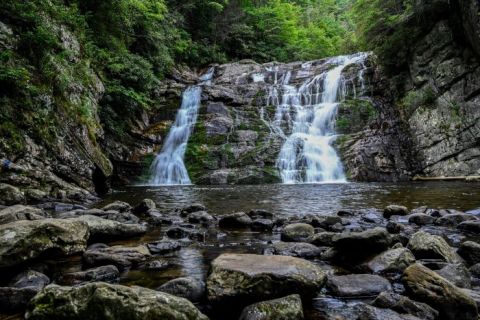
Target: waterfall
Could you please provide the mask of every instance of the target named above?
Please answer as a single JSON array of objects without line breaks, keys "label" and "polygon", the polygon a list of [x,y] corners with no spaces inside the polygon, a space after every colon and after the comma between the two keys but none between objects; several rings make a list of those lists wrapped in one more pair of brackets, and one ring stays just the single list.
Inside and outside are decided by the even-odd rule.
[{"label": "waterfall", "polygon": [[177,113],[175,121],[170,130],[160,152],[156,157],[150,168],[151,176],[149,183],[152,185],[186,185],[191,183],[187,170],[184,163],[184,157],[189,137],[194,127],[196,122],[201,101],[202,85],[210,85],[215,68],[211,68],[207,73],[200,77],[200,81],[199,85],[189,86],[183,93],[181,106]]},{"label": "waterfall", "polygon": [[[268,103],[276,106],[275,125],[277,131],[281,132],[286,139],[282,147],[277,160],[277,164],[283,183],[289,184],[300,183],[345,182],[346,179],[340,159],[332,145],[336,138],[335,129],[336,114],[339,103],[343,100],[346,94],[346,87],[342,72],[346,66],[355,63],[363,63],[367,54],[358,54],[350,56],[342,56],[329,59],[326,63],[332,67],[327,71],[307,80],[298,87],[289,84],[291,73],[285,74],[279,88],[276,72],[274,85],[269,88]],[[286,136],[280,125],[287,122],[288,130],[291,134]],[[301,68],[307,69],[312,66],[306,62]],[[281,91],[281,98],[278,96]]]}]

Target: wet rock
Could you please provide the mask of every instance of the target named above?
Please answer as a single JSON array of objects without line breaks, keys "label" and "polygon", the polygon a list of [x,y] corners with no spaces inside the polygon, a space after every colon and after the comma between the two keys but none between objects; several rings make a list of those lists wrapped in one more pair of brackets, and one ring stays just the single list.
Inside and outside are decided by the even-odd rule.
[{"label": "wet rock", "polygon": [[385,218],[389,218],[394,215],[397,215],[404,216],[409,214],[408,208],[404,206],[394,205],[388,205],[384,210],[383,215]]},{"label": "wet rock", "polygon": [[103,207],[102,210],[106,211],[113,210],[121,212],[126,212],[131,211],[132,207],[128,203],[120,201],[116,201],[114,202],[109,204]]},{"label": "wet rock", "polygon": [[420,319],[411,315],[402,315],[395,311],[389,309],[379,308],[364,303],[360,303],[354,307],[356,320],[387,320],[385,319],[391,320],[420,320]]},{"label": "wet rock", "polygon": [[405,268],[412,264],[416,261],[414,256],[411,251],[405,248],[399,248],[386,251],[376,256],[370,261],[366,265],[367,269],[371,272],[381,274],[381,273],[398,272],[403,272]]},{"label": "wet rock", "polygon": [[141,245],[136,247],[115,246],[109,247],[89,248],[83,255],[83,261],[86,266],[91,267],[110,265],[114,265],[121,271],[123,271],[132,268],[138,268],[143,263],[147,261],[151,256],[150,252],[146,246]]},{"label": "wet rock", "polygon": [[452,227],[456,226],[461,223],[467,221],[473,221],[478,219],[475,216],[463,213],[459,213],[455,214],[448,214],[443,216],[439,218],[435,221],[435,224],[443,226],[448,226]]},{"label": "wet rock", "polygon": [[120,279],[120,273],[117,267],[113,265],[107,265],[89,269],[84,271],[68,273],[62,276],[59,281],[61,284],[68,285],[77,285],[82,283],[91,282],[97,282],[118,283]]},{"label": "wet rock", "polygon": [[207,233],[190,228],[188,228],[177,226],[169,228],[166,233],[169,238],[176,239],[183,239],[187,238],[191,240],[204,241]]},{"label": "wet rock", "polygon": [[366,297],[375,296],[384,291],[388,291],[392,290],[390,282],[386,279],[376,275],[364,274],[350,274],[352,275],[336,276],[329,276],[327,282],[327,287],[332,295],[339,297]]},{"label": "wet rock", "polygon": [[342,220],[340,217],[336,216],[316,216],[318,217],[314,217],[311,221],[311,225],[314,227],[318,227],[327,230],[331,230],[331,227],[337,224],[342,224]]},{"label": "wet rock", "polygon": [[90,236],[92,239],[115,238],[124,238],[136,236],[144,234],[147,230],[146,226],[138,224],[130,224],[122,223],[111,220],[101,218],[95,216],[85,215],[77,218],[67,219],[73,221],[78,221],[83,222],[87,224],[90,232]]},{"label": "wet rock", "polygon": [[477,264],[472,265],[469,269],[470,274],[474,277],[478,279],[480,279],[480,263],[475,263]]},{"label": "wet rock", "polygon": [[164,270],[170,267],[171,263],[168,261],[164,259],[156,258],[156,259],[143,262],[138,265],[138,269],[146,270],[151,271],[159,271]]},{"label": "wet rock", "polygon": [[426,214],[422,213],[417,213],[409,216],[408,222],[414,224],[421,226],[425,225],[429,225],[434,223],[436,218]]},{"label": "wet rock", "polygon": [[294,242],[278,242],[272,245],[273,254],[286,256],[290,256],[302,258],[313,258],[317,257],[321,255],[321,250],[314,245],[308,243]]},{"label": "wet rock", "polygon": [[274,226],[274,222],[272,220],[268,219],[258,218],[253,221],[251,227],[252,230],[263,231],[269,231],[273,230]]},{"label": "wet rock", "polygon": [[475,264],[480,263],[480,244],[477,243],[472,241],[466,241],[461,244],[458,250],[458,254],[470,265],[474,265]]},{"label": "wet rock", "polygon": [[216,304],[243,306],[257,302],[286,296],[292,294],[299,294],[304,297],[310,297],[316,294],[323,285],[326,279],[325,274],[320,267],[306,260],[284,256],[269,256],[249,254],[222,254],[212,262],[211,271],[207,281],[208,300]]},{"label": "wet rock", "polygon": [[181,278],[177,278],[169,281],[164,284],[156,290],[164,292],[187,299],[192,302],[199,302],[205,298],[206,294],[206,286],[204,282],[190,277],[185,277]]},{"label": "wet rock", "polygon": [[181,215],[184,216],[186,216],[191,213],[201,211],[206,211],[206,207],[204,205],[196,203],[183,208],[181,211]]},{"label": "wet rock", "polygon": [[136,224],[140,223],[140,219],[136,216],[133,214],[129,212],[119,212],[114,210],[110,210],[105,212],[105,214],[101,216],[101,217],[105,219],[127,224]]},{"label": "wet rock", "polygon": [[478,220],[474,220],[476,221],[466,221],[459,224],[457,228],[463,231],[478,234],[480,233],[480,221]]},{"label": "wet rock", "polygon": [[253,209],[247,213],[250,218],[255,219],[272,219],[274,218],[274,214],[266,210],[260,209]]},{"label": "wet rock", "polygon": [[129,287],[98,282],[74,287],[63,287],[55,285],[48,286],[33,299],[24,317],[29,320],[96,319],[104,318],[121,320],[166,319],[199,320],[209,320],[192,303],[185,299],[176,297],[168,294],[140,287]]},{"label": "wet rock", "polygon": [[474,300],[477,305],[477,309],[479,308],[480,304],[480,292],[478,291],[473,290],[464,288],[460,289],[467,295]]},{"label": "wet rock", "polygon": [[428,304],[440,312],[440,318],[451,320],[459,319],[472,320],[477,319],[477,307],[475,301],[466,294],[460,289],[431,270],[419,264],[413,264],[405,270],[403,277],[403,281],[410,296],[418,300]]},{"label": "wet rock", "polygon": [[181,249],[181,243],[177,241],[165,239],[160,241],[150,243],[146,244],[149,250],[152,254],[164,254],[176,251]]},{"label": "wet rock", "polygon": [[49,219],[41,219],[43,220],[25,221],[18,221],[8,224],[0,225],[0,267],[10,267],[38,257],[46,252],[55,251],[64,255],[68,255],[84,251],[86,247],[89,236],[89,229],[87,224],[81,221],[76,221]]},{"label": "wet rock", "polygon": [[396,222],[390,221],[389,221],[386,226],[386,230],[391,234],[398,234],[404,230],[406,228],[401,224]]},{"label": "wet rock", "polygon": [[372,303],[373,306],[381,308],[391,309],[401,314],[405,314],[410,315],[426,320],[435,320],[438,316],[438,312],[427,304],[419,302],[412,300],[407,297],[391,292],[381,292]]},{"label": "wet rock", "polygon": [[310,243],[317,246],[332,246],[333,244],[333,237],[337,234],[333,232],[319,232],[321,233],[314,234],[311,239]]},{"label": "wet rock", "polygon": [[25,203],[25,197],[23,193],[17,188],[13,186],[8,184],[0,183],[0,205],[4,205],[8,206]]},{"label": "wet rock", "polygon": [[456,286],[460,288],[471,288],[470,274],[464,265],[460,264],[448,264],[435,272]]},{"label": "wet rock", "polygon": [[368,255],[368,254],[381,252],[387,249],[391,242],[391,238],[388,232],[383,228],[378,227],[361,232],[345,232],[333,237],[333,246],[340,251],[358,253],[364,254]]},{"label": "wet rock", "polygon": [[312,238],[316,230],[311,225],[303,223],[294,223],[292,224],[286,225],[282,231],[281,236],[282,241],[291,242],[309,242]]},{"label": "wet rock", "polygon": [[257,303],[247,306],[243,311],[239,319],[242,320],[300,320],[304,319],[302,302],[300,297],[298,294],[294,294],[281,298]]},{"label": "wet rock", "polygon": [[46,201],[49,198],[47,193],[41,190],[35,189],[25,189],[24,192],[27,204],[28,203],[37,203]]},{"label": "wet rock", "polygon": [[198,224],[208,225],[213,223],[216,221],[215,220],[211,215],[204,211],[197,211],[199,212],[194,212],[189,214],[188,217],[188,222]]},{"label": "wet rock", "polygon": [[18,288],[33,288],[39,291],[43,288],[50,283],[50,279],[44,274],[33,270],[28,270],[19,274],[11,280],[8,286]]},{"label": "wet rock", "polygon": [[143,215],[147,214],[148,211],[156,209],[156,205],[154,201],[150,199],[143,199],[139,204],[132,209],[132,212],[135,214],[139,215]]},{"label": "wet rock", "polygon": [[219,226],[222,228],[243,228],[250,227],[252,223],[252,219],[246,214],[243,212],[237,212],[239,213],[234,213],[222,216],[219,221]]},{"label": "wet rock", "polygon": [[440,259],[446,262],[451,263],[455,263],[460,261],[461,259],[442,237],[436,235],[432,235],[423,231],[420,231],[412,235],[408,243],[408,249],[410,249],[417,259]]},{"label": "wet rock", "polygon": [[16,205],[8,207],[4,209],[0,210],[0,224],[4,224],[20,220],[37,220],[44,219],[46,215],[44,211],[38,208],[28,206],[20,205]]}]

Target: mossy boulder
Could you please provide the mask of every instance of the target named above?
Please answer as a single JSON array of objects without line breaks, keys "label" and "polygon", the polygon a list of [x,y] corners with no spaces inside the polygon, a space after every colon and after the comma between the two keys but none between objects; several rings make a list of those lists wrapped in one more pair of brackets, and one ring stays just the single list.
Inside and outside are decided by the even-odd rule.
[{"label": "mossy boulder", "polygon": [[408,248],[410,249],[417,259],[440,259],[446,262],[451,263],[455,263],[461,261],[461,259],[452,247],[450,247],[446,241],[441,237],[436,235],[432,235],[423,231],[420,231],[412,235],[408,243]]},{"label": "mossy boulder", "polygon": [[304,318],[301,297],[297,294],[289,295],[289,296],[277,299],[256,303],[249,306],[244,309],[240,317],[240,320],[300,320]]}]

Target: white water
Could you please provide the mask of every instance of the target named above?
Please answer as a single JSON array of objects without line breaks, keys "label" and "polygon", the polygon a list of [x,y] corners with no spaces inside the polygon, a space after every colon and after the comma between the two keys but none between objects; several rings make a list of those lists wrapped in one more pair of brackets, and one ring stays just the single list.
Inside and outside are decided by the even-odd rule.
[{"label": "white water", "polygon": [[[277,81],[277,73],[275,73],[275,83],[270,89],[268,103],[276,106],[275,127],[286,139],[282,147],[277,160],[277,166],[284,184],[308,183],[347,182],[340,159],[332,145],[336,138],[335,127],[336,115],[339,103],[344,99],[346,87],[342,74],[344,68],[353,63],[363,63],[366,54],[358,54],[350,56],[341,56],[330,59],[327,63],[335,66],[326,72],[307,80],[298,88],[289,84],[291,74],[287,72],[281,80]],[[280,125],[285,121],[291,133],[288,137],[284,135]],[[305,64],[301,67],[306,69],[311,68],[310,64]]]},{"label": "white water", "polygon": [[212,67],[207,73],[200,78],[200,84],[196,86],[189,86],[183,93],[181,106],[177,113],[175,121],[168,134],[160,153],[156,157],[150,168],[151,176],[149,183],[151,185],[185,185],[192,184],[184,163],[184,157],[188,141],[196,122],[201,101],[202,85],[210,85],[214,70]]}]

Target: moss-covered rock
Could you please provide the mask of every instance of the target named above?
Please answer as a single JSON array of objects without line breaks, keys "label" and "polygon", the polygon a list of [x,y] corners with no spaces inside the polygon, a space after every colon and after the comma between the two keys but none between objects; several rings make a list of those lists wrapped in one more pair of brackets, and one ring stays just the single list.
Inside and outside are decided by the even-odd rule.
[{"label": "moss-covered rock", "polygon": [[304,318],[301,298],[298,294],[294,294],[282,298],[256,303],[246,307],[243,311],[240,317],[240,320],[301,320]]}]

